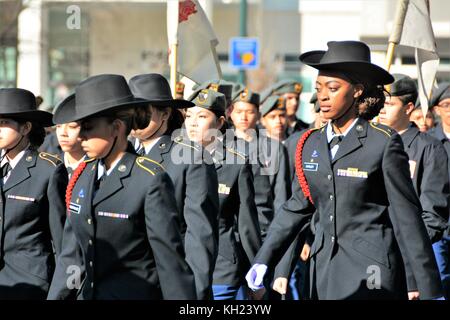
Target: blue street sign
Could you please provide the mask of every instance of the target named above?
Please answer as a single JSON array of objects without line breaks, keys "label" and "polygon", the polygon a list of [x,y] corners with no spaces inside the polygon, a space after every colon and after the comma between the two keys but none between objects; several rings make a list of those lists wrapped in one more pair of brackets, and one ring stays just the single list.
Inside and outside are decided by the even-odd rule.
[{"label": "blue street sign", "polygon": [[229,55],[230,66],[234,68],[241,69],[253,69],[259,67],[259,38],[238,37],[230,38]]}]

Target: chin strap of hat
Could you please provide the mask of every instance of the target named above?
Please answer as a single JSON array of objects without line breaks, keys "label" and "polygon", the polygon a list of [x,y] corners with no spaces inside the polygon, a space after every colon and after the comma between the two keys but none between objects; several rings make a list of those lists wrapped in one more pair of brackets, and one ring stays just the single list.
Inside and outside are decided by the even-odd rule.
[{"label": "chin strap of hat", "polygon": [[163,125],[165,121],[165,119],[163,119],[160,125],[156,131],[144,140],[141,140],[141,142],[143,141],[147,141],[153,138],[159,131]]},{"label": "chin strap of hat", "polygon": [[2,157],[1,155],[0,162],[2,162],[5,157],[6,157],[8,153],[17,147],[22,141],[24,137],[24,135],[21,135],[21,137],[18,142],[14,145],[14,147],[7,149],[6,150]]},{"label": "chin strap of hat", "polygon": [[302,153],[304,145],[307,139],[314,130],[315,129],[312,129],[307,131],[302,135],[298,141],[296,149],[295,158],[295,169],[298,180],[302,191],[305,197],[313,204],[314,204],[313,200],[311,195],[309,186],[307,182],[306,177],[303,170],[302,157]]}]

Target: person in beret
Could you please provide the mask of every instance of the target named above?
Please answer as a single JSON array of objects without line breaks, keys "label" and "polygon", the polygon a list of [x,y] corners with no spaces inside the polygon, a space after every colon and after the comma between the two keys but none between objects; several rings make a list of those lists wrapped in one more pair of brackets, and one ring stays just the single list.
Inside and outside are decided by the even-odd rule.
[{"label": "person in beret", "polygon": [[[443,145],[447,153],[448,159],[448,169],[450,174],[450,92],[450,83],[444,82],[439,84],[438,88],[433,91],[431,101],[430,99],[430,104],[433,108],[440,119],[440,123],[434,128],[429,131],[431,135],[437,138]],[[439,269],[441,279],[444,289],[445,296],[447,300],[450,299],[450,259],[449,255],[450,251],[450,220],[449,225],[442,239],[436,243],[433,244],[433,248]]]},{"label": "person in beret", "polygon": [[142,129],[148,126],[147,101],[134,97],[124,77],[120,75],[104,74],[90,77],[76,86],[71,102],[60,105],[54,115],[55,122],[80,122],[81,129],[79,135],[82,147],[87,157],[72,174],[66,192],[66,214],[62,246],[47,299],[121,300],[196,299],[195,281],[191,270],[186,261],[172,181],[159,163],[147,157],[139,157],[127,138],[132,129]]},{"label": "person in beret", "polygon": [[260,107],[261,119],[261,123],[266,131],[267,136],[271,138],[279,141],[282,143],[287,139],[286,130],[287,126],[286,107],[286,101],[283,97],[277,96],[269,96],[265,101]]},{"label": "person in beret", "polygon": [[226,142],[226,137],[221,130],[225,122],[226,99],[224,95],[211,89],[203,89],[195,96],[191,97],[195,107],[187,109],[185,125],[187,134],[190,139],[202,145],[212,156],[217,174],[219,199],[219,249],[213,277],[213,291],[215,300],[236,300],[240,288],[245,285],[245,274],[255,256],[261,245],[261,234],[258,219],[258,213],[255,202],[254,179],[248,157],[234,148],[233,141]]},{"label": "person in beret", "polygon": [[16,88],[2,89],[0,91],[0,144],[1,154],[0,201],[1,205],[0,220],[1,227],[0,232],[0,299],[46,299],[55,266],[54,253],[59,254],[61,250],[62,229],[60,220],[61,212],[65,211],[64,193],[67,183],[67,173],[60,159],[55,155],[36,151],[44,139],[45,134],[44,127],[52,126],[52,114],[36,109],[36,97],[28,90]]},{"label": "person in beret", "polygon": [[[379,122],[389,126],[399,133],[403,141],[404,149],[408,156],[410,173],[415,190],[420,200],[422,211],[421,215],[427,229],[431,242],[434,243],[440,240],[447,227],[450,194],[449,187],[449,175],[447,165],[447,155],[444,148],[439,140],[425,133],[420,132],[414,122],[410,122],[410,114],[414,109],[418,94],[417,86],[414,80],[403,74],[393,74],[395,80],[390,86],[390,93],[386,95],[384,106],[380,111]],[[406,269],[409,296],[411,300],[420,298],[412,272],[407,262]]]},{"label": "person in beret", "polygon": [[204,152],[202,147],[189,141],[179,132],[182,124],[178,117],[180,109],[187,109],[194,106],[192,102],[181,99],[173,99],[168,81],[159,73],[136,75],[129,80],[129,85],[134,96],[148,101],[149,125],[143,129],[132,130],[132,136],[136,138],[134,143],[135,149],[162,165],[172,180],[175,188],[175,195],[177,207],[180,217],[186,255],[186,260],[194,273],[198,300],[212,299],[212,280],[218,249],[218,229],[219,201],[217,187],[218,183],[216,171],[208,152]]},{"label": "person in beret", "polygon": [[387,126],[367,121],[359,115],[359,104],[367,104],[366,109],[382,109],[385,100],[383,86],[395,81],[389,73],[371,62],[369,46],[359,41],[330,41],[326,51],[311,51],[302,54],[299,60],[319,71],[315,84],[320,107],[326,119],[330,120],[326,126],[317,130],[307,130],[297,143],[296,170],[297,177],[292,184],[292,196],[275,215],[265,241],[246,276],[249,287],[257,291],[264,288],[264,277],[315,213],[315,235],[310,254],[310,294],[313,299],[408,299],[405,273],[404,258],[408,258],[421,299],[442,299],[442,290],[438,271],[427,230],[421,218],[422,208],[411,181],[407,155],[404,150],[400,135]]}]

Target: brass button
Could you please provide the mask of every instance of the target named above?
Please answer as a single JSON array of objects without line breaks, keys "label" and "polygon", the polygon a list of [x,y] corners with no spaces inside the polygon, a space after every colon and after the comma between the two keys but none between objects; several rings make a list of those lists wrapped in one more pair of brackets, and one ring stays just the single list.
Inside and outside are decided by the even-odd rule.
[{"label": "brass button", "polygon": [[92,224],[92,219],[89,218],[87,221],[88,224]]},{"label": "brass button", "polygon": [[89,245],[93,245],[93,242],[90,238],[89,241]]},{"label": "brass button", "polygon": [[94,262],[90,261],[89,262],[90,267],[93,267],[93,263]]},{"label": "brass button", "polygon": [[331,201],[334,199],[334,196],[331,194],[329,197]]}]

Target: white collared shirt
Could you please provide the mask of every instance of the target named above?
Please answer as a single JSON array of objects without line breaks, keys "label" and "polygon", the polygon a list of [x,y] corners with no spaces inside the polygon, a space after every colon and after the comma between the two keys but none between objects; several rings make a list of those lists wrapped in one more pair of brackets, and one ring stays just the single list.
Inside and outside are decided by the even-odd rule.
[{"label": "white collared shirt", "polygon": [[111,166],[107,171],[102,159],[98,163],[98,167],[97,174],[98,172],[97,178],[98,180],[102,178],[103,176],[104,175],[109,176],[114,169],[122,158],[120,158],[113,162]]},{"label": "white collared shirt", "polygon": [[[154,139],[154,141],[148,145],[144,147],[145,153],[146,154],[148,154],[150,151],[157,143],[161,138],[162,137],[157,137],[159,138]],[[134,147],[137,152],[140,148],[142,144],[139,140],[140,139],[135,139],[135,142]]]},{"label": "white collared shirt", "polygon": [[8,155],[4,157],[3,156],[5,152],[5,150],[2,150],[2,155],[3,159],[0,165],[0,169],[2,167],[8,162],[11,167],[11,169],[3,179],[3,184],[5,184],[9,178],[11,174],[11,172],[17,165],[20,160],[21,160],[25,153],[28,149],[29,146],[28,145],[25,149],[20,152],[12,159],[9,158]]},{"label": "white collared shirt", "polygon": [[[326,131],[327,137],[327,142],[330,143],[334,136],[339,136],[333,132],[331,121],[329,121],[327,125]],[[341,134],[344,138],[347,135],[354,126],[358,120],[360,118],[356,118],[352,123],[346,130],[346,131]],[[331,159],[333,159],[337,152],[339,148],[339,144],[337,145],[335,145],[330,151],[331,155]]]},{"label": "white collared shirt", "polygon": [[79,165],[79,164],[85,160],[85,156],[84,156],[78,161],[74,163],[70,164],[69,163],[66,156],[66,154],[65,152],[63,157],[64,161],[64,164],[66,168],[71,168],[74,172]]}]

